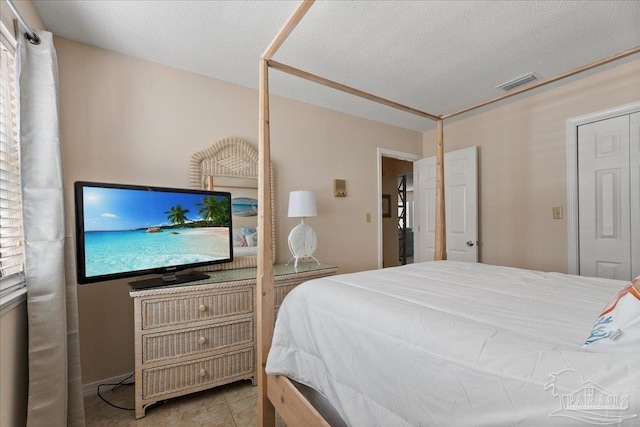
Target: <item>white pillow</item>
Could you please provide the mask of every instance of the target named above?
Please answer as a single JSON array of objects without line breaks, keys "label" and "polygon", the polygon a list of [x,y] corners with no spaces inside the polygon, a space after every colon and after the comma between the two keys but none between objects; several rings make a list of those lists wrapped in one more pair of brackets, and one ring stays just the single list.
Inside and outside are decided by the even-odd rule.
[{"label": "white pillow", "polygon": [[246,243],[247,241],[247,246],[252,247],[257,246],[257,232],[251,234],[245,235]]},{"label": "white pillow", "polygon": [[607,305],[605,310],[601,313],[583,347],[590,351],[612,353],[640,352],[640,276],[633,280],[614,297]]},{"label": "white pillow", "polygon": [[237,229],[233,229],[233,246],[236,247],[243,247],[247,246],[247,242],[245,237],[241,230]]}]

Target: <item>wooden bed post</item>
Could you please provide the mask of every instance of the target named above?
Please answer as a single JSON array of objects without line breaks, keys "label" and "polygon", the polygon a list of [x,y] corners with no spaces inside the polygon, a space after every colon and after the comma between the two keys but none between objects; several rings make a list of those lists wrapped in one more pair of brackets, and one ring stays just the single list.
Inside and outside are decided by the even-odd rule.
[{"label": "wooden bed post", "polygon": [[274,259],[272,240],[272,219],[271,178],[269,96],[268,77],[269,61],[313,4],[315,0],[304,0],[298,6],[263,54],[260,60],[259,105],[259,165],[258,216],[258,240],[257,279],[256,291],[257,345],[256,357],[257,361],[256,374],[258,385],[258,427],[275,427],[275,409],[268,397],[267,390],[267,377],[265,369],[268,354],[272,342],[275,323],[275,306],[274,273],[273,269]]},{"label": "wooden bed post", "polygon": [[360,90],[313,74],[273,60],[269,60],[269,67],[306,80],[310,81],[365,99],[422,117],[436,121],[441,117],[386,99],[380,97]]},{"label": "wooden bed post", "polygon": [[444,170],[443,126],[443,119],[440,118],[437,123],[437,165],[436,188],[436,213],[435,224],[436,228],[434,260],[447,260],[446,245],[446,230],[445,203]]},{"label": "wooden bed post", "polygon": [[257,367],[256,374],[258,385],[258,427],[275,427],[275,409],[267,397],[267,379],[265,368],[268,353],[271,346],[275,321],[274,314],[274,284],[272,234],[272,205],[270,183],[270,138],[269,115],[268,64],[266,59],[260,59],[259,105],[259,145],[258,238],[259,242],[257,264],[256,309],[257,321]]},{"label": "wooden bed post", "polygon": [[316,0],[302,0],[293,13],[288,19],[261,57],[262,59],[271,60],[272,58],[298,24],[314,3]]}]

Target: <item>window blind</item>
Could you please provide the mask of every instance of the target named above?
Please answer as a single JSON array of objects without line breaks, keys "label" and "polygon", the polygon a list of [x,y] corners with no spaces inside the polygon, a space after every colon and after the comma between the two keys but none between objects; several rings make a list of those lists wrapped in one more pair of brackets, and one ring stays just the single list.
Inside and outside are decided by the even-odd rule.
[{"label": "window blind", "polygon": [[3,296],[21,286],[23,281],[24,262],[23,253],[23,236],[20,185],[20,153],[19,146],[17,93],[15,75],[15,60],[12,47],[6,43],[6,38],[3,37],[0,44],[0,296]]}]

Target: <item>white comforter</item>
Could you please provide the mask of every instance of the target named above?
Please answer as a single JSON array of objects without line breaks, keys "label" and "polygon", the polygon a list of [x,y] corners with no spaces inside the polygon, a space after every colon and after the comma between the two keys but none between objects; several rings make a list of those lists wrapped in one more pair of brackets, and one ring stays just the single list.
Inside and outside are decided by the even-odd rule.
[{"label": "white comforter", "polygon": [[442,261],[315,279],[299,286],[288,295],[280,309],[266,368],[268,373],[285,375],[317,390],[327,398],[350,426],[376,426],[521,425],[526,426],[607,424],[620,421],[625,425],[639,425],[640,401],[640,347],[637,354],[603,354],[587,352],[581,348],[596,318],[607,302],[624,286],[624,282],[450,261]]}]

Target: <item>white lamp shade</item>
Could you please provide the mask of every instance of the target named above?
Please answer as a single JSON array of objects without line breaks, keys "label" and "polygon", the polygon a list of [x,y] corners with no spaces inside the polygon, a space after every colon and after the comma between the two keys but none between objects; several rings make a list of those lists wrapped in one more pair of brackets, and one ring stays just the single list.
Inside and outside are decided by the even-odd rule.
[{"label": "white lamp shade", "polygon": [[300,191],[294,191],[290,192],[289,202],[288,217],[299,217],[303,218],[308,217],[317,217],[317,212],[316,203],[314,195],[311,191],[302,190]]}]

